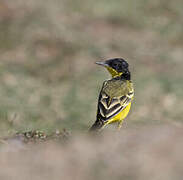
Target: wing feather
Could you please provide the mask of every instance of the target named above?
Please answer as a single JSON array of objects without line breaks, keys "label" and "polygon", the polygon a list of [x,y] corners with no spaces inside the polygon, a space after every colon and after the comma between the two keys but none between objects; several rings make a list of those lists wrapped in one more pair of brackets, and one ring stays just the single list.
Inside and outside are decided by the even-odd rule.
[{"label": "wing feather", "polygon": [[[132,99],[134,94],[133,91],[128,91],[123,87],[121,88],[125,89],[124,93],[115,97],[111,96],[105,92],[109,90],[107,89],[108,81],[105,81],[101,90],[99,97],[98,103],[98,107],[97,118],[102,119],[100,120],[106,121],[116,115],[120,112],[130,103]],[[123,85],[122,83],[122,86],[125,86],[125,84]]]}]

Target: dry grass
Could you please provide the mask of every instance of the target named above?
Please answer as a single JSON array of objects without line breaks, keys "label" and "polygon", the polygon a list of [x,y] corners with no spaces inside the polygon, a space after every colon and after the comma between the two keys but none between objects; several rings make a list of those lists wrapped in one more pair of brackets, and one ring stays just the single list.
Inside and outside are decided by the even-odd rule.
[{"label": "dry grass", "polygon": [[52,1],[34,0],[28,3],[22,0],[8,1],[0,1],[0,25],[1,29],[0,34],[0,100],[0,135],[7,135],[7,129],[10,134],[20,130],[42,129],[49,132],[58,129],[67,128],[73,131],[83,131],[89,128],[95,119],[97,96],[103,80],[108,77],[106,72],[95,65],[94,62],[98,60],[114,57],[122,57],[128,60],[132,73],[132,77],[135,84],[135,99],[131,114],[128,118],[127,122],[129,127],[150,124],[158,124],[172,122],[181,123],[182,115],[182,70],[183,64],[181,59],[182,55],[182,31],[180,25],[183,14],[180,8],[181,1],[177,0],[175,4],[170,1],[160,1],[146,2],[139,0],[133,4],[128,1],[119,2],[91,1],[85,1],[81,0],[76,3],[72,1]]}]

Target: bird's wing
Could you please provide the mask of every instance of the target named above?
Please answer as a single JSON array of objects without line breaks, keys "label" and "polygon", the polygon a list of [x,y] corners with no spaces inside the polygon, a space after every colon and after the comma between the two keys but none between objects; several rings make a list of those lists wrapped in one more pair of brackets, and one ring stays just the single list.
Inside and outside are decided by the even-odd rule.
[{"label": "bird's wing", "polygon": [[[124,109],[131,101],[133,97],[133,86],[132,89],[127,86],[126,82],[120,83],[119,82],[115,90],[114,87],[113,86],[111,91],[111,86],[109,81],[105,81],[101,90],[99,97],[98,104],[97,119],[102,119],[100,120],[106,121],[116,115]],[[115,84],[112,81],[113,85]],[[114,92],[115,91],[115,94]]]}]

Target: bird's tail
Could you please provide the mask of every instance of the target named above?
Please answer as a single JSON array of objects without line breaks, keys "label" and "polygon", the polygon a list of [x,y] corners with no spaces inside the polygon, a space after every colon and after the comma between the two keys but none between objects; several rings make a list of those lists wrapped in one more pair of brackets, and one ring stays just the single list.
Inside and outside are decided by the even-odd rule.
[{"label": "bird's tail", "polygon": [[104,124],[102,121],[99,120],[95,121],[95,122],[89,130],[90,131],[96,131],[102,128]]}]

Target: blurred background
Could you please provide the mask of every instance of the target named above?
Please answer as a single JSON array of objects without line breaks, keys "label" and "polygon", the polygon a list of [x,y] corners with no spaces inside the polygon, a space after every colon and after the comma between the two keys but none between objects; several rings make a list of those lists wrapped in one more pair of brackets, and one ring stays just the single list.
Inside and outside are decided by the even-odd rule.
[{"label": "blurred background", "polygon": [[16,149],[14,143],[7,149],[0,149],[0,164],[1,168],[0,179],[6,180],[15,179],[54,179],[60,178],[60,172],[65,172],[61,177],[68,179],[116,179],[163,180],[182,179],[182,153],[183,145],[182,134],[183,80],[182,76],[183,62],[183,9],[181,0],[155,0],[151,1],[139,0],[133,1],[125,0],[121,1],[103,0],[79,0],[75,1],[69,0],[33,0],[29,1],[21,0],[0,0],[0,137],[11,135],[18,131],[28,131],[34,129],[38,129],[48,133],[65,128],[72,133],[80,133],[85,134],[96,118],[97,101],[100,89],[104,80],[110,77],[106,70],[94,64],[98,61],[121,56],[129,62],[135,89],[135,99],[130,113],[124,124],[123,130],[115,134],[105,134],[93,139],[86,137],[77,136],[64,146],[56,145],[50,145],[42,147],[34,147],[30,150],[11,154],[6,152]]},{"label": "blurred background", "polygon": [[82,132],[87,130],[95,120],[97,104],[98,94],[104,80],[110,77],[106,71],[94,64],[97,61],[117,57],[122,57],[129,62],[133,80],[135,87],[135,98],[132,109],[125,126],[133,127],[166,123],[175,123],[182,124],[182,115],[183,97],[182,93],[183,85],[182,80],[183,58],[183,21],[182,0],[177,0],[173,1],[169,0],[157,0],[151,1],[137,0],[131,3],[127,0],[120,1],[88,0],[80,0],[76,1],[68,0],[34,0],[30,1],[18,0],[0,0],[0,7],[0,125],[0,134],[2,135],[19,130],[39,129],[43,129],[48,132],[56,128],[65,128],[69,130]]}]

